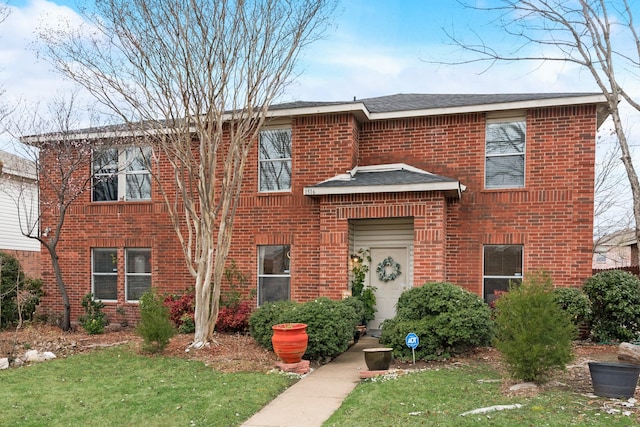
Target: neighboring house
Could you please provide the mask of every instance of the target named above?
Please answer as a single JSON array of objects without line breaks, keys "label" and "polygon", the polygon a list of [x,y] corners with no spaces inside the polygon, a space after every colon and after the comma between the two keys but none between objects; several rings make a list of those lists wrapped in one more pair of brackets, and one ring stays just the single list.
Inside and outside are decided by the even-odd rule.
[{"label": "neighboring house", "polygon": [[[491,302],[495,290],[506,290],[510,280],[520,280],[525,272],[549,271],[556,286],[578,286],[591,274],[596,130],[606,117],[605,98],[600,94],[532,94],[442,95],[403,94],[345,102],[296,102],[271,106],[267,123],[249,159],[235,221],[230,257],[248,280],[243,294],[257,290],[256,305],[281,299],[307,301],[322,296],[338,299],[348,294],[351,256],[368,249],[371,259],[367,283],[376,288],[378,313],[369,326],[377,329],[381,321],[394,315],[394,306],[402,291],[432,281],[452,281]],[[141,292],[153,285],[163,292],[180,292],[193,285],[160,194],[144,168],[121,168],[118,163],[141,165],[140,153],[123,146],[94,152],[95,189],[81,196],[67,218],[64,238],[59,247],[60,261],[71,296],[73,320],[81,314],[80,299],[90,291],[105,302],[107,312],[113,314],[117,307],[134,307]],[[44,260],[46,290],[45,309],[61,312],[49,261]]]},{"label": "neighboring house", "polygon": [[608,269],[635,266],[638,265],[638,246],[634,229],[624,229],[607,235],[600,238],[595,244],[595,249],[593,255],[593,269]]},{"label": "neighboring house", "polygon": [[29,219],[37,218],[38,207],[36,166],[33,162],[24,158],[4,151],[0,151],[0,252],[5,252],[17,258],[20,262],[26,274],[31,277],[40,278],[40,244],[37,240],[25,237],[21,230],[21,226],[26,232]]}]

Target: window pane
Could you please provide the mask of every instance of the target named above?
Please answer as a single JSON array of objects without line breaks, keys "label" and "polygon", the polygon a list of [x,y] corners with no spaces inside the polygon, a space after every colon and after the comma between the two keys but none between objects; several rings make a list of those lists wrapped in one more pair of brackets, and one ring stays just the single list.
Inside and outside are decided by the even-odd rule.
[{"label": "window pane", "polygon": [[126,159],[127,163],[126,168],[127,171],[148,171],[148,167],[151,156],[151,151],[150,147],[130,147],[126,149]]},{"label": "window pane", "polygon": [[291,129],[268,129],[260,131],[260,160],[273,159],[291,159]]},{"label": "window pane", "polygon": [[267,302],[272,302],[284,300],[288,300],[290,295],[289,290],[290,277],[259,277],[259,306]]},{"label": "window pane", "polygon": [[515,154],[524,153],[525,144],[526,124],[523,120],[518,122],[492,123],[487,124],[486,135],[486,152],[487,156],[498,154]]},{"label": "window pane", "polygon": [[151,198],[151,184],[150,175],[145,173],[140,173],[136,174],[127,174],[126,179],[126,196],[127,200],[147,200]]},{"label": "window pane", "polygon": [[151,250],[145,248],[141,249],[126,249],[126,297],[127,301],[134,301],[139,300],[141,295],[148,291],[151,287]]},{"label": "window pane", "polygon": [[107,177],[102,177],[98,176],[94,177],[93,184],[93,201],[118,201],[118,179],[117,175]]},{"label": "window pane", "polygon": [[117,275],[94,275],[93,286],[94,299],[107,300],[117,300]]},{"label": "window pane", "polygon": [[524,155],[518,155],[514,156],[486,157],[486,180],[485,185],[487,188],[510,187],[524,187]]},{"label": "window pane", "polygon": [[289,262],[290,246],[286,245],[287,246],[259,246],[259,275],[280,275],[289,274]]},{"label": "window pane", "polygon": [[270,191],[287,190],[291,188],[291,161],[266,161],[260,163],[260,191]]},{"label": "window pane", "polygon": [[127,276],[127,293],[126,297],[127,301],[135,301],[139,300],[141,296],[151,288],[151,276]]},{"label": "window pane", "polygon": [[522,276],[522,253],[523,247],[520,245],[490,245],[484,247],[484,276]]},{"label": "window pane", "polygon": [[93,249],[93,269],[94,273],[117,273],[117,254],[116,249]]},{"label": "window pane", "polygon": [[501,292],[508,292],[510,283],[511,285],[521,283],[521,279],[517,279],[485,278],[484,283],[484,298],[485,302],[490,303],[496,300],[498,296],[495,293],[496,291]]},{"label": "window pane", "polygon": [[151,249],[127,249],[127,274],[132,273],[144,273],[151,274]]},{"label": "window pane", "polygon": [[118,150],[114,148],[107,149],[94,150],[93,155],[93,172],[96,174],[116,174],[118,171]]}]

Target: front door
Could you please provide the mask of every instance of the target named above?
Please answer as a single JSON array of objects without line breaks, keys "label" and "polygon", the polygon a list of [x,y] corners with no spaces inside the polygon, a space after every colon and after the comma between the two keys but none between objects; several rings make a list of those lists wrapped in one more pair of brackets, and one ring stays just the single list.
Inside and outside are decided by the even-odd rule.
[{"label": "front door", "polygon": [[375,287],[376,305],[377,311],[373,320],[368,323],[367,328],[375,334],[384,320],[395,317],[395,307],[401,293],[409,288],[409,266],[408,262],[409,256],[409,249],[405,246],[398,247],[374,247],[370,248],[371,261],[369,275],[369,282],[371,286]]}]

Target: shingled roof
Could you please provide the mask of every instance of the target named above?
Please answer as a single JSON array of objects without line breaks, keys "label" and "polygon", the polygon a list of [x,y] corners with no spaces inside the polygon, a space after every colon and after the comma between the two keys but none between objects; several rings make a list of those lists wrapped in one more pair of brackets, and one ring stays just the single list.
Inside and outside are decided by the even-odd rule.
[{"label": "shingled roof", "polygon": [[390,192],[443,191],[450,196],[459,196],[466,188],[456,179],[434,174],[402,163],[397,164],[375,165],[370,166],[356,167],[346,173],[337,175],[315,185],[304,188],[304,195],[314,196],[342,194],[375,193]]}]

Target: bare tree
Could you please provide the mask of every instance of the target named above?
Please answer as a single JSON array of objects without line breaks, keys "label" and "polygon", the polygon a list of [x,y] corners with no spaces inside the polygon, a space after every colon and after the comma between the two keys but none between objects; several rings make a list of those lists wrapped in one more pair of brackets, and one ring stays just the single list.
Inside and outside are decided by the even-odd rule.
[{"label": "bare tree", "polygon": [[34,190],[28,181],[13,188],[10,195],[17,207],[21,231],[24,236],[38,240],[47,251],[50,257],[57,287],[62,299],[64,310],[61,328],[66,331],[71,329],[70,317],[71,307],[63,273],[59,262],[58,245],[64,233],[64,226],[70,207],[78,197],[92,188],[93,173],[86,173],[90,168],[92,156],[91,155],[95,142],[82,138],[82,133],[76,132],[80,122],[79,109],[76,105],[76,94],[66,97],[59,96],[51,101],[44,116],[37,112],[37,108],[30,109],[25,107],[20,113],[12,114],[13,119],[9,126],[9,132],[16,137],[23,135],[33,135],[20,138],[26,145],[16,143],[16,150],[22,150],[21,155],[35,166],[35,170],[38,180],[38,188]]},{"label": "bare tree", "polygon": [[147,139],[162,149],[173,169],[175,188],[169,188],[165,181],[155,180],[163,194],[189,270],[195,281],[195,337],[191,347],[200,348],[211,340],[219,309],[220,286],[230,246],[235,212],[247,159],[263,123],[269,106],[291,80],[300,51],[324,32],[334,7],[333,0],[230,0],[208,1],[176,0],[103,0],[96,3],[96,14],[87,14],[86,19],[92,26],[73,32],[48,32],[43,36],[49,47],[47,55],[59,70],[83,86],[137,132],[144,132]]},{"label": "bare tree", "polygon": [[480,36],[480,43],[466,42],[449,33],[447,34],[454,44],[475,56],[447,64],[485,62],[490,67],[497,62],[530,61],[541,64],[547,61],[558,61],[576,64],[589,73],[605,97],[620,150],[621,157],[631,189],[633,201],[633,214],[636,226],[636,238],[640,237],[640,182],[633,163],[630,149],[621,114],[621,100],[639,112],[640,103],[634,99],[630,91],[632,82],[626,81],[620,73],[626,71],[634,75],[640,63],[640,42],[630,0],[501,0],[496,7],[485,7],[467,6],[473,9],[485,12],[492,17],[491,22],[499,32],[505,33],[511,43],[509,51],[503,52],[500,47],[487,45]]}]

